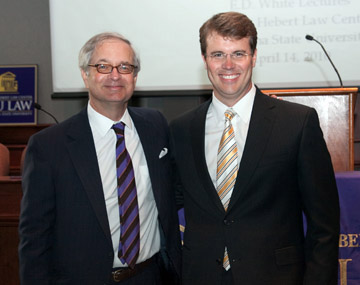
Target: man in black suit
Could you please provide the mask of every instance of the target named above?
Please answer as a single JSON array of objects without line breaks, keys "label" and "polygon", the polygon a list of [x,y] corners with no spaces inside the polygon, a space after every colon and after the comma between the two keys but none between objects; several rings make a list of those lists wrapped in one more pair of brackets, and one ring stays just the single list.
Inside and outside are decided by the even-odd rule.
[{"label": "man in black suit", "polygon": [[[83,80],[89,92],[89,101],[87,107],[78,114],[58,125],[48,128],[32,137],[28,144],[23,173],[23,198],[21,203],[19,256],[21,284],[160,284],[163,276],[175,283],[180,273],[181,255],[179,230],[170,173],[170,158],[167,154],[169,147],[167,122],[160,112],[148,109],[128,107],[128,101],[132,96],[140,67],[139,60],[129,41],[117,33],[104,33],[92,37],[82,48],[79,55],[79,63]],[[125,247],[119,246],[121,233],[121,243],[125,244],[120,228],[120,217],[118,187],[125,184],[117,173],[116,134],[112,125],[123,122],[126,149],[131,158],[137,195],[137,203],[132,204],[131,209],[139,209],[130,214],[139,217],[133,227],[138,229],[130,249],[136,252],[130,262],[125,255]]]},{"label": "man in black suit", "polygon": [[[178,203],[184,206],[186,224],[184,236],[182,277],[184,284],[275,284],[336,284],[339,228],[339,207],[337,190],[331,160],[323,136],[316,111],[312,108],[268,97],[261,92],[252,82],[252,73],[257,57],[257,34],[255,26],[245,15],[233,12],[216,14],[200,28],[200,39],[202,55],[208,75],[214,89],[212,99],[172,122],[170,126],[171,141],[175,164],[178,170]],[[303,227],[303,212],[307,221],[307,232]]]}]

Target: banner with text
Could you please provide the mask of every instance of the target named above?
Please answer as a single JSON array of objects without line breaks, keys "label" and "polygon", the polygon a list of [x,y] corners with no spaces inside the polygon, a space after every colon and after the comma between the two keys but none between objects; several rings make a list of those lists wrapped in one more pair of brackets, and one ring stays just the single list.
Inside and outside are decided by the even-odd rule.
[{"label": "banner with text", "polygon": [[36,111],[33,106],[33,102],[36,102],[37,96],[37,65],[0,65],[0,124],[12,125],[17,124],[36,124]]}]

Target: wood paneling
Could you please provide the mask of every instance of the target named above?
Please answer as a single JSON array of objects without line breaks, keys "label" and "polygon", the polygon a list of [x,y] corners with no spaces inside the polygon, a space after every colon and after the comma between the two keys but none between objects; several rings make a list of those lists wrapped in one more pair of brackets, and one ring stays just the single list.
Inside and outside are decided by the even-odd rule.
[{"label": "wood paneling", "polygon": [[10,285],[19,285],[19,274],[18,270],[19,266],[18,257],[18,245],[19,241],[18,234],[18,228],[20,208],[20,203],[22,194],[21,189],[21,182],[20,178],[0,177],[0,283]]}]

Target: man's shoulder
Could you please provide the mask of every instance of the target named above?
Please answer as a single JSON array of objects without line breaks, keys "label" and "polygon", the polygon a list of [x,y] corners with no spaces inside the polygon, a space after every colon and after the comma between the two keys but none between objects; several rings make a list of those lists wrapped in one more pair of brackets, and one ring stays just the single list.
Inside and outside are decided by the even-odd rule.
[{"label": "man's shoulder", "polygon": [[142,107],[137,107],[129,106],[128,109],[130,116],[136,116],[141,117],[144,119],[152,119],[157,118],[163,120],[164,118],[163,114],[158,110],[150,108]]},{"label": "man's shoulder", "polygon": [[137,128],[138,132],[148,134],[157,135],[168,134],[168,123],[165,117],[159,110],[141,107],[127,107],[131,118],[134,123],[135,127]]},{"label": "man's shoulder", "polygon": [[291,101],[291,98],[288,98],[284,97],[280,99],[281,98],[274,98],[269,96],[265,94],[260,91],[257,91],[255,99],[256,97],[255,102],[258,101],[266,102],[269,106],[273,106],[276,107],[276,111],[279,112],[283,112],[287,113],[289,112],[306,113],[315,108],[305,105],[301,103]]},{"label": "man's shoulder", "polygon": [[85,123],[89,124],[88,123],[88,119],[86,109],[83,109],[78,113],[63,121],[58,124],[52,125],[38,132],[31,137],[33,137],[37,139],[58,139],[63,135],[65,134],[67,130],[69,130],[70,126],[74,124],[74,123],[87,125]]},{"label": "man's shoulder", "polygon": [[201,120],[206,117],[206,114],[208,109],[211,102],[211,100],[209,100],[192,109],[187,111],[178,117],[171,121],[170,126],[170,127],[174,125],[180,124],[184,124],[187,122],[191,122],[192,120],[197,119]]}]

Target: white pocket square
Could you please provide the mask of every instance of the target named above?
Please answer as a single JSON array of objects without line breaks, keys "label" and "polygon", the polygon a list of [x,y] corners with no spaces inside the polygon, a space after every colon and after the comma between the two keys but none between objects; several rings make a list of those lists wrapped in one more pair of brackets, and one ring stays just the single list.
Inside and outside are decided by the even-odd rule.
[{"label": "white pocket square", "polygon": [[168,152],[168,149],[167,148],[163,148],[160,153],[159,155],[159,159],[160,159],[165,156]]}]

